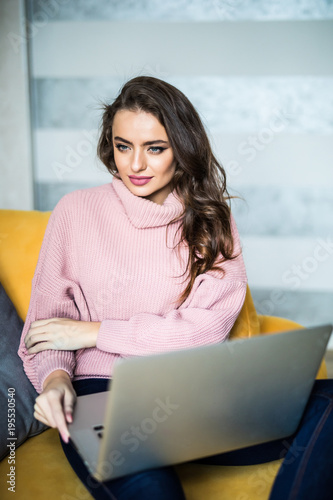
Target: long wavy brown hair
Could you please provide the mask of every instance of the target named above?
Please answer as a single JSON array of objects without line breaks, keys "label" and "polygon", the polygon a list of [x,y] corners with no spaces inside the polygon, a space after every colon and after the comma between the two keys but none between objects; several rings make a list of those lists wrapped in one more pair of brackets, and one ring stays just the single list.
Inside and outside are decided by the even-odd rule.
[{"label": "long wavy brown hair", "polygon": [[213,154],[208,137],[198,113],[185,95],[171,84],[153,77],[141,76],[132,79],[125,84],[112,104],[103,106],[104,113],[102,118],[101,133],[98,145],[98,156],[112,175],[117,175],[117,168],[114,159],[114,151],[112,135],[112,127],[115,114],[121,110],[142,111],[153,114],[164,127],[173,150],[176,166],[173,182],[173,188],[184,204],[184,211],[181,217],[181,236],[179,242],[185,242],[190,250],[186,267],[187,285],[179,299],[180,304],[189,296],[197,276],[212,270],[222,271],[219,265],[225,260],[234,258],[234,245],[231,226],[231,215],[228,201],[230,197],[227,191],[225,171]]}]

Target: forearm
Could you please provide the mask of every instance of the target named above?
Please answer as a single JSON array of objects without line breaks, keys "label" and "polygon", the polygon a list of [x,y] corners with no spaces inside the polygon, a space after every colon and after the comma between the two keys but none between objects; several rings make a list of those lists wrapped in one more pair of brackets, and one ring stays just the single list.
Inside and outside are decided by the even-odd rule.
[{"label": "forearm", "polygon": [[67,382],[71,382],[71,380],[69,375],[66,371],[59,369],[61,370],[56,370],[50,373],[45,379],[43,383],[43,392],[49,384],[57,380]]},{"label": "forearm", "polygon": [[124,356],[143,355],[194,347],[222,342],[226,340],[244,302],[246,287],[246,283],[225,283],[223,290],[212,305],[203,302],[211,299],[205,289],[197,302],[204,305],[201,307],[190,307],[173,310],[163,316],[147,313],[138,314],[127,320],[103,320],[97,340],[97,348],[104,351],[119,354]]},{"label": "forearm", "polygon": [[[55,301],[44,293],[33,287],[33,294],[25,324],[23,329],[18,353],[22,360],[24,365],[24,369],[29,379],[39,393],[43,390],[42,383],[51,372],[60,369],[68,372],[71,376],[75,367],[75,359],[74,352],[66,351],[53,351],[49,350],[42,352],[38,352],[30,353],[25,343],[25,339],[31,328],[31,325],[41,317],[51,318],[58,314],[62,316],[66,314],[68,317],[75,318],[77,312],[74,304],[70,301],[60,303]],[[44,348],[43,342],[41,344]]]},{"label": "forearm", "polygon": [[63,370],[55,370],[46,377],[43,384],[43,392],[37,397],[34,409],[34,417],[45,424],[54,428],[58,428],[63,440],[67,443],[69,439],[68,423],[72,422],[72,415],[76,399],[76,395],[70,378],[67,372]]},{"label": "forearm", "polygon": [[101,322],[95,322],[75,320],[67,318],[58,318],[56,317],[43,320],[38,320],[31,323],[30,328],[25,338],[25,344],[29,354],[35,354],[42,351],[53,350],[59,350],[75,351],[80,349],[96,347],[97,338]]}]

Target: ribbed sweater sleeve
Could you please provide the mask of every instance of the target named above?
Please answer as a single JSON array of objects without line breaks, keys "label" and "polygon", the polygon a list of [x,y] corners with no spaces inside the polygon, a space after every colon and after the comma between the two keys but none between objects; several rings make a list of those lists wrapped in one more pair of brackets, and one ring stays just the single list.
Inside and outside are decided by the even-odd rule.
[{"label": "ribbed sweater sleeve", "polygon": [[189,300],[180,308],[172,310],[164,315],[144,313],[136,314],[128,320],[106,320],[102,321],[97,340],[97,347],[102,350],[120,354],[123,356],[144,355],[222,342],[226,339],[239,313],[245,298],[246,288],[246,282],[234,281],[218,278],[206,274],[197,278]]},{"label": "ribbed sweater sleeve", "polygon": [[64,207],[66,203],[63,199],[54,210],[50,218],[44,237],[32,285],[32,290],[29,308],[22,334],[18,353],[23,361],[25,372],[38,392],[41,392],[44,380],[54,370],[61,369],[65,371],[72,377],[75,364],[74,353],[70,351],[47,350],[33,355],[29,355],[24,343],[24,339],[33,321],[55,317],[64,317],[74,319],[80,319],[80,315],[74,301],[74,294],[77,287],[74,277],[74,268],[72,256],[70,252],[64,260],[64,250],[71,248],[70,238],[71,228],[71,218]]}]

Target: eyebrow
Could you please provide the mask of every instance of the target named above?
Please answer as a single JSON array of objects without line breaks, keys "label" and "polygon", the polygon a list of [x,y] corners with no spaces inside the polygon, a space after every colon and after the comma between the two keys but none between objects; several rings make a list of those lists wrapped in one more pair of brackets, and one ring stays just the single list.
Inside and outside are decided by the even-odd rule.
[{"label": "eyebrow", "polygon": [[[142,146],[146,146],[163,143],[164,144],[168,144],[168,141],[162,140],[154,140],[152,141],[146,141],[146,142],[142,144]],[[121,137],[117,136],[113,138],[115,139],[113,140],[117,140],[125,143],[129,145],[133,146],[133,143]]]}]

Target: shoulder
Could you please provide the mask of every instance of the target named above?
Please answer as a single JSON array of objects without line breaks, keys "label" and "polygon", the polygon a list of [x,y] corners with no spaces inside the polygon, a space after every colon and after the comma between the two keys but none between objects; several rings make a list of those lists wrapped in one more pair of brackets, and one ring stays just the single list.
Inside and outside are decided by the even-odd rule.
[{"label": "shoulder", "polygon": [[77,190],[67,194],[62,197],[53,210],[50,217],[49,226],[64,226],[68,229],[73,229],[76,225],[82,229],[89,220],[96,220],[96,217],[100,218],[103,214],[116,215],[117,211],[115,209],[119,203],[118,198],[111,183],[100,186]]},{"label": "shoulder", "polygon": [[100,210],[105,206],[109,206],[111,204],[117,203],[117,197],[111,182],[100,186],[82,189],[71,192],[63,196],[54,208],[52,213],[56,215],[64,213],[76,215],[75,213],[84,211],[86,213],[93,209],[97,205]]},{"label": "shoulder", "polygon": [[63,196],[57,204],[55,209],[61,208],[74,207],[90,199],[99,198],[106,198],[114,196],[114,190],[111,183],[106,184],[90,188],[81,189],[73,191]]}]

